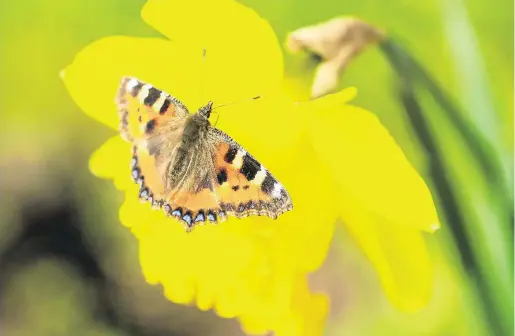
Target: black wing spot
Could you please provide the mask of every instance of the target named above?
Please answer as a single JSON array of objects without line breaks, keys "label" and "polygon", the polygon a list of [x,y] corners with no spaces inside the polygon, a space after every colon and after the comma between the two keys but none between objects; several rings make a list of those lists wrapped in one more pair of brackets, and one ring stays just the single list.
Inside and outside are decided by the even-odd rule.
[{"label": "black wing spot", "polygon": [[232,186],[232,188],[234,191],[238,191],[239,190],[239,186]]},{"label": "black wing spot", "polygon": [[249,185],[247,185],[243,186],[244,191],[245,190],[248,190],[249,189]]},{"label": "black wing spot", "polygon": [[231,146],[227,152],[224,157],[224,161],[230,164],[232,163],[237,153],[238,149],[235,147]]},{"label": "black wing spot", "polygon": [[274,188],[276,181],[271,175],[268,171],[266,175],[266,176],[261,186],[261,190],[266,194],[271,194]]},{"label": "black wing spot", "polygon": [[157,124],[156,119],[151,119],[153,120],[148,121],[145,128],[145,133],[149,134],[150,133],[154,130]]},{"label": "black wing spot", "polygon": [[240,169],[240,173],[244,175],[248,181],[252,181],[261,167],[260,163],[247,153],[243,158],[243,160],[242,165]]},{"label": "black wing spot", "polygon": [[149,90],[147,97],[144,99],[143,104],[148,106],[151,107],[154,105],[154,104],[158,99],[160,97],[161,91],[153,87],[152,86]]},{"label": "black wing spot", "polygon": [[217,175],[217,179],[220,186],[221,185],[225,182],[226,182],[228,177],[227,176],[227,171],[225,169],[221,169]]},{"label": "black wing spot", "polygon": [[159,111],[159,112],[161,115],[165,113],[168,109],[171,102],[169,98],[166,98],[164,102]]}]

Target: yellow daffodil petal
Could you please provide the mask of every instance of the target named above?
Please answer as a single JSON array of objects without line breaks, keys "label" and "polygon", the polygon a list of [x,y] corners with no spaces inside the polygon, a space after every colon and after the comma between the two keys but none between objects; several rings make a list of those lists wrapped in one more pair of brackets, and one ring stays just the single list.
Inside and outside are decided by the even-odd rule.
[{"label": "yellow daffodil petal", "polygon": [[[268,150],[259,152],[265,161],[270,161],[270,169],[283,178],[282,182],[287,185],[296,205],[296,210],[283,215],[277,221],[260,217],[252,217],[242,221],[233,218],[219,226],[209,226],[198,228],[194,234],[187,234],[181,225],[161,212],[151,211],[148,204],[141,204],[137,198],[137,186],[131,181],[127,166],[121,166],[118,161],[129,162],[129,144],[120,141],[119,137],[111,138],[91,159],[92,170],[99,177],[112,178],[127,191],[126,201],[120,211],[121,221],[137,236],[140,243],[140,260],[146,279],[151,283],[162,283],[167,298],[177,303],[190,303],[195,300],[200,309],[206,310],[214,308],[221,317],[241,317],[245,328],[256,332],[260,330],[301,328],[311,320],[302,318],[292,312],[291,301],[295,294],[292,288],[293,279],[319,267],[325,257],[331,238],[337,213],[331,177],[323,173],[324,166],[315,161],[311,164],[306,161],[306,156],[313,157],[315,153],[305,132],[303,136],[297,136],[287,150],[273,154]],[[310,181],[314,175],[318,180],[307,188],[304,182]],[[127,153],[125,158],[117,158],[116,152]],[[298,167],[296,174],[289,174],[292,166]],[[328,198],[317,197],[313,199],[312,195],[323,195]],[[282,159],[274,160],[272,155],[277,155]],[[185,258],[184,251],[189,251]]]},{"label": "yellow daffodil petal", "polygon": [[[150,283],[163,285],[166,296],[174,302],[184,304],[196,301],[197,306],[202,310],[215,309],[221,317],[243,317],[249,324],[248,328],[255,330],[268,330],[274,328],[290,314],[294,277],[304,277],[307,271],[315,269],[323,262],[332,233],[335,214],[324,210],[335,206],[320,199],[314,200],[308,197],[299,181],[289,179],[308,179],[313,174],[323,176],[318,167],[302,166],[304,155],[314,155],[313,149],[305,142],[298,143],[296,148],[303,151],[291,151],[282,157],[290,162],[298,162],[300,176],[288,174],[287,182],[295,184],[291,191],[299,202],[299,211],[285,214],[277,221],[266,218],[251,217],[244,221],[232,218],[222,225],[200,227],[192,234],[187,234],[181,224],[157,211],[151,211],[149,205],[140,203],[137,197],[137,185],[132,182],[126,165],[130,160],[129,144],[122,142],[118,136],[108,140],[91,158],[91,169],[99,177],[113,179],[120,188],[126,190],[126,200],[120,211],[120,219],[136,236],[140,243],[140,260],[145,277]],[[313,193],[324,194],[331,190],[329,182],[322,178],[314,186]],[[288,165],[273,163],[276,169],[285,169]],[[126,153],[124,158],[116,153]],[[320,225],[321,221],[328,225]],[[302,222],[307,223],[299,227]]]},{"label": "yellow daffodil petal", "polygon": [[189,54],[176,44],[159,38],[137,38],[117,36],[103,38],[93,43],[84,48],[75,58],[72,64],[67,67],[61,74],[65,84],[72,98],[86,114],[114,129],[118,129],[119,122],[115,102],[115,98],[118,87],[123,76],[134,76],[172,94],[189,106],[199,104],[200,85],[198,65],[202,59],[197,56],[198,62],[193,62],[195,55]]},{"label": "yellow daffodil petal", "polygon": [[[302,132],[305,127],[305,120],[296,107],[292,102],[275,94],[251,102],[238,104],[222,108],[212,118],[213,124],[219,118],[215,126],[227,133],[263,164],[268,169],[272,169],[272,164],[278,161],[285,164],[289,163],[281,156],[299,141]],[[278,179],[283,178],[279,174]]]},{"label": "yellow daffodil petal", "polygon": [[282,55],[277,37],[269,24],[251,9],[233,0],[192,0],[188,1],[174,0],[148,0],[142,11],[142,17],[150,25],[165,35],[172,41],[179,41],[201,55],[202,49],[206,48],[205,64],[201,66],[203,71],[204,96],[206,100],[215,100],[215,105],[241,99],[249,99],[257,95],[265,95],[269,92],[276,92],[280,85],[283,73],[283,64]]},{"label": "yellow daffodil petal", "polygon": [[[283,315],[273,321],[273,325],[274,335],[281,336],[290,336],[288,335],[302,336],[321,335],[325,326],[325,322],[329,309],[329,300],[324,294],[313,294],[308,287],[307,281],[305,276],[298,276],[293,281],[293,293],[289,305],[289,309],[285,310]],[[241,320],[244,331],[248,334],[263,334],[267,332],[267,328],[262,325],[261,320],[248,316],[241,316]]]},{"label": "yellow daffodil petal", "polygon": [[384,291],[391,302],[402,311],[409,312],[414,312],[426,305],[432,293],[433,281],[433,270],[422,234],[418,229],[395,224],[370,212],[348,197],[345,201],[346,206],[342,208],[342,217],[348,230],[374,265],[380,276]]},{"label": "yellow daffodil petal", "polygon": [[[299,271],[310,272],[316,270],[323,262],[327,253],[333,233],[335,220],[338,216],[337,196],[334,188],[332,176],[325,173],[326,167],[317,160],[309,160],[315,157],[316,153],[305,130],[295,144],[288,148],[288,152],[280,154],[277,160],[273,161],[270,168],[288,190],[293,201],[293,210],[279,218],[276,224],[282,229],[278,232],[282,235],[279,239],[283,248],[278,251],[278,255],[290,258],[289,263],[295,264]],[[309,250],[305,246],[310,246]]]},{"label": "yellow daffodil petal", "polygon": [[[130,145],[119,136],[115,136],[111,138],[92,154],[89,164],[90,170],[94,175],[100,178],[112,179],[117,189],[124,190],[135,183],[128,178],[130,173],[129,164],[131,157]],[[125,175],[120,174],[120,172],[125,172]]]},{"label": "yellow daffodil petal", "polygon": [[277,320],[289,310],[293,274],[297,273],[296,263],[289,258],[290,253],[287,232],[280,234],[275,233],[282,228],[277,225],[277,221],[265,218],[243,221],[232,218],[218,226],[207,225],[199,228],[192,234],[187,234],[181,224],[157,211],[150,211],[147,204],[142,204],[138,201],[136,189],[128,188],[126,200],[120,211],[121,222],[130,228],[140,242],[140,260],[145,277],[151,284],[162,283],[167,298],[177,303],[191,303],[194,299],[199,308],[205,310],[214,308],[221,317],[237,317],[246,316],[259,322],[262,328],[271,328]]},{"label": "yellow daffodil petal", "polygon": [[306,277],[300,277],[296,279],[294,287],[294,295],[292,298],[292,304],[289,315],[287,315],[275,329],[275,335],[279,336],[296,335],[303,336],[318,335],[322,335],[324,330],[326,318],[329,311],[329,301],[327,296],[323,294],[315,294],[310,291]]},{"label": "yellow daffodil petal", "polygon": [[[438,220],[431,194],[423,180],[407,160],[402,151],[376,117],[366,110],[348,105],[336,104],[331,107],[321,109],[311,115],[310,125],[311,137],[319,158],[327,165],[343,193],[347,193],[360,202],[365,208],[392,223],[425,230],[431,232],[438,228]],[[342,207],[348,206],[342,203]]]},{"label": "yellow daffodil petal", "polygon": [[[387,295],[400,307],[409,310],[419,306],[427,293],[429,273],[423,242],[415,228],[427,228],[429,222],[437,223],[431,199],[422,181],[378,122],[367,112],[343,104],[355,96],[356,90],[352,89],[311,102],[293,104],[285,92],[281,49],[270,25],[252,10],[232,0],[148,0],[142,11],[143,19],[170,39],[150,38],[108,37],[95,42],[83,49],[61,75],[72,97],[87,114],[112,128],[119,128],[114,97],[122,76],[133,76],[173,95],[186,104],[191,112],[211,99],[215,105],[210,121],[237,141],[273,173],[287,188],[293,200],[294,210],[280,216],[278,220],[253,216],[243,220],[232,218],[220,225],[199,227],[192,233],[186,233],[182,224],[138,200],[138,187],[130,178],[130,144],[122,142],[119,136],[110,139],[91,158],[90,169],[96,176],[113,179],[116,187],[125,191],[126,199],[120,210],[120,220],[138,238],[142,270],[148,282],[163,285],[165,297],[178,304],[195,304],[201,310],[214,309],[221,317],[239,318],[244,329],[252,333],[263,333],[273,330],[278,335],[320,335],[328,309],[328,299],[323,295],[310,293],[305,275],[320,266],[326,256],[336,220],[341,215],[380,273]],[[407,249],[406,256],[395,246]],[[389,244],[392,236],[398,245]],[[215,108],[221,104],[236,104]],[[415,284],[407,283],[411,276]]]}]

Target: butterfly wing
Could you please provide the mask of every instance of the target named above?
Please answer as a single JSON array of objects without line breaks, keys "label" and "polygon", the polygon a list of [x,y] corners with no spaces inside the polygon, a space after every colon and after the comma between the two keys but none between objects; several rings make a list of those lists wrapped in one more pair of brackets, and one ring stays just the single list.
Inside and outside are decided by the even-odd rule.
[{"label": "butterfly wing", "polygon": [[241,146],[226,134],[215,128],[211,128],[210,130],[216,158],[215,164],[216,170],[216,183],[215,192],[219,199],[221,209],[239,218],[243,218],[252,215],[265,215],[275,219],[281,214],[292,209],[292,200],[285,188],[269,171]]},{"label": "butterfly wing", "polygon": [[[149,201],[155,209],[162,208],[167,215],[175,217],[183,222],[188,232],[197,224],[224,222],[229,214],[242,219],[250,215],[264,215],[275,219],[281,214],[292,209],[292,202],[288,193],[269,171],[256,160],[241,146],[226,134],[218,129],[208,126],[203,137],[186,153],[179,150],[186,121],[190,115],[186,107],[176,98],[148,84],[131,77],[125,77],[121,82],[116,101],[118,106],[120,119],[120,132],[123,138],[133,144],[133,157],[131,163],[131,171],[134,181],[140,185],[139,196],[142,201]],[[178,167],[184,170],[177,174],[181,179],[170,184],[171,178]]]},{"label": "butterfly wing", "polygon": [[177,190],[167,196],[165,203],[165,212],[183,221],[186,225],[187,230],[191,230],[195,224],[202,224],[208,221],[213,223],[225,221],[228,215],[242,218],[252,215],[264,215],[275,219],[281,214],[292,209],[292,202],[288,193],[272,174],[243,148],[225,133],[209,126],[204,142],[200,143],[193,156],[193,161],[190,167],[188,181]]},{"label": "butterfly wing", "polygon": [[181,139],[182,131],[187,118],[190,114],[185,106],[178,99],[163,91],[149,84],[132,77],[124,77],[121,81],[116,98],[120,121],[120,133],[122,137],[133,145],[133,157],[131,161],[131,171],[133,179],[140,185],[140,198],[144,200],[150,200],[157,209],[163,204],[166,193],[165,183],[166,171],[175,158],[178,145]]},{"label": "butterfly wing", "polygon": [[116,98],[116,103],[118,108],[120,123],[120,132],[123,138],[129,141],[133,141],[146,137],[145,131],[149,129],[155,129],[158,123],[164,121],[185,119],[189,114],[187,108],[178,99],[163,91],[154,87],[150,84],[143,82],[133,77],[124,77],[121,81]]}]

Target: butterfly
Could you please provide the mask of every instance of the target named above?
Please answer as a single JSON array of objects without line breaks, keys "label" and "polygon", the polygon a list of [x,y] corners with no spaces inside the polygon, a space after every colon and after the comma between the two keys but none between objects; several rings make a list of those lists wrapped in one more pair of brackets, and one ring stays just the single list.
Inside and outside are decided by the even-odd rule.
[{"label": "butterfly", "polygon": [[121,81],[116,98],[120,122],[120,133],[123,139],[132,144],[132,156],[130,167],[133,180],[139,185],[139,197],[142,202],[150,202],[153,209],[163,209],[168,216],[176,218],[183,223],[187,231],[191,231],[197,225],[224,222],[229,215],[242,218],[252,215],[264,215],[274,219],[293,208],[291,198],[283,186],[272,174],[241,146],[224,132],[212,126],[209,120],[211,114],[213,102],[209,102],[191,115],[185,105],[175,97],[149,84],[132,77],[124,77]]}]

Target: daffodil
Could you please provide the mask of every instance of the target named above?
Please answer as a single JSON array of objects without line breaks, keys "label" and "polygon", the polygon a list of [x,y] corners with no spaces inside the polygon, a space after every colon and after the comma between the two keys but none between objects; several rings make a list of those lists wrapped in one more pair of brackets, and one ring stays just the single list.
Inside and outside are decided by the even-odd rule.
[{"label": "daffodil", "polygon": [[342,219],[379,271],[386,293],[397,306],[406,310],[417,309],[427,302],[431,287],[431,269],[420,230],[433,231],[438,224],[431,196],[424,183],[386,131],[371,113],[348,104],[355,91],[351,89],[310,102],[294,104],[284,88],[282,54],[276,37],[270,26],[252,10],[232,0],[201,1],[149,0],[142,9],[143,19],[167,38],[106,37],[87,46],[63,72],[62,77],[72,97],[87,114],[115,130],[119,126],[113,101],[120,79],[124,76],[134,76],[176,96],[192,110],[209,100],[222,104],[261,95],[263,99],[220,108],[217,127],[227,132],[268,168],[287,188],[293,200],[294,209],[275,220],[261,217],[251,217],[241,220],[232,218],[220,225],[199,227],[189,233],[178,223],[137,200],[137,185],[131,181],[129,167],[131,147],[117,135],[107,141],[91,158],[90,168],[96,176],[113,180],[116,187],[127,195],[120,211],[121,222],[130,229],[139,240],[140,260],[144,275],[149,283],[162,284],[167,298],[179,304],[194,304],[201,310],[214,309],[221,317],[237,317],[246,332],[256,334],[272,330],[278,335],[321,335],[328,308],[328,299],[324,294],[311,292],[307,283],[307,274],[317,269],[324,261],[337,219]]}]

